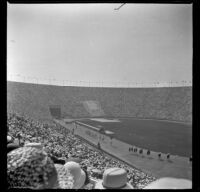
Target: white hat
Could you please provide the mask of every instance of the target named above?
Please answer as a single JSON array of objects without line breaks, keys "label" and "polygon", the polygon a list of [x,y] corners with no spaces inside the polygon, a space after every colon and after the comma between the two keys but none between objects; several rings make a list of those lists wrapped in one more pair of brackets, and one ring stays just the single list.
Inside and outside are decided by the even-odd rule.
[{"label": "white hat", "polygon": [[151,183],[143,189],[191,189],[192,187],[192,182],[190,180],[184,179],[175,178],[165,177],[166,178],[161,178]]},{"label": "white hat", "polygon": [[64,167],[69,171],[72,176],[73,174],[74,184],[73,189],[79,189],[84,186],[85,181],[86,179],[86,175],[84,171],[83,171],[78,163],[72,161],[68,161],[70,162],[65,163]]},{"label": "white hat", "polygon": [[39,149],[43,149],[43,145],[40,143],[27,143],[23,146],[28,147],[34,147]]},{"label": "white hat", "polygon": [[106,170],[105,169],[103,176],[103,180],[99,181],[95,186],[95,189],[133,189],[132,185],[127,182],[127,173],[125,169],[119,168],[110,168]]},{"label": "white hat", "polygon": [[11,142],[12,141],[12,137],[8,135],[7,138],[7,142]]}]

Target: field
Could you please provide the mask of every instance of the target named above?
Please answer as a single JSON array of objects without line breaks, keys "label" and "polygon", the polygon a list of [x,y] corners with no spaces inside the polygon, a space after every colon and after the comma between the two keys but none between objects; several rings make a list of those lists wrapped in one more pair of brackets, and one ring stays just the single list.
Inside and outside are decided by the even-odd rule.
[{"label": "field", "polygon": [[88,119],[86,120],[81,120],[81,122],[97,127],[103,127],[107,130],[111,131],[115,133],[115,138],[129,144],[137,146],[145,149],[149,149],[156,152],[169,153],[180,156],[185,157],[189,157],[192,153],[192,124],[187,124],[175,122],[165,121],[150,120],[130,119],[120,119],[120,122],[101,122],[93,120]]}]

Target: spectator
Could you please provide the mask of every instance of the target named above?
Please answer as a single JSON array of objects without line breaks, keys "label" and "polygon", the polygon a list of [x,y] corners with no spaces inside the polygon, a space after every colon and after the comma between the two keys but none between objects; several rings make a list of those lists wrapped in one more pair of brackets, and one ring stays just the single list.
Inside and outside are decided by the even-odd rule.
[{"label": "spectator", "polygon": [[106,170],[105,170],[103,174],[103,180],[99,181],[95,186],[95,189],[131,189],[134,188],[130,185],[132,184],[127,183],[127,173],[125,169],[119,168],[110,168]]},{"label": "spectator", "polygon": [[16,135],[16,136],[18,139],[19,144],[20,146],[20,142],[22,137],[20,132],[19,131]]},{"label": "spectator", "polygon": [[26,142],[22,141],[20,143],[20,147],[23,147],[25,143]]},{"label": "spectator", "polygon": [[39,149],[43,149],[43,145],[40,143],[28,143],[23,146],[28,147],[34,147]]},{"label": "spectator", "polygon": [[18,144],[13,143],[9,143],[8,145],[7,143],[7,153],[11,152],[11,151],[20,147]]},{"label": "spectator", "polygon": [[85,173],[86,177],[84,185],[86,185],[90,183],[89,175],[88,174],[87,170],[87,166],[83,166],[82,169]]},{"label": "spectator", "polygon": [[140,149],[139,152],[141,155],[143,153],[143,149]]},{"label": "spectator", "polygon": [[[33,147],[22,147],[12,151],[12,152],[8,153],[7,158],[7,180],[9,188],[21,188],[44,189],[57,187],[60,188],[68,188],[66,189],[72,188],[73,184],[73,177],[64,168],[62,169],[66,171],[61,173],[59,169],[58,171],[54,165],[54,164],[44,151],[40,149]],[[62,185],[61,187],[60,182]]]},{"label": "spectator", "polygon": [[86,175],[84,171],[83,171],[78,163],[71,161],[72,162],[67,162],[64,166],[69,172],[73,177],[74,178],[74,182],[73,189],[79,189],[83,188],[84,185],[86,180]]},{"label": "spectator", "polygon": [[150,155],[150,150],[147,150],[147,155]]},{"label": "spectator", "polygon": [[14,142],[11,140],[13,140],[12,137],[8,135],[7,138],[7,144],[10,143]]}]

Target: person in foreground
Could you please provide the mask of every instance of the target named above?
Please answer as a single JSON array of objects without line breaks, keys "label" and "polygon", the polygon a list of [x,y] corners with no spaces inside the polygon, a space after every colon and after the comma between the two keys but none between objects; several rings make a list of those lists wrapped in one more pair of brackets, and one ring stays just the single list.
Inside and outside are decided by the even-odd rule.
[{"label": "person in foreground", "polygon": [[44,150],[38,147],[28,146],[24,146],[13,150],[7,154],[7,180],[8,188],[20,188],[43,189],[59,188],[64,189],[72,189],[74,183],[73,176],[67,171],[63,165],[56,166],[51,159]]},{"label": "person in foreground", "polygon": [[133,189],[132,185],[131,184],[127,182],[127,173],[125,169],[114,167],[115,168],[110,168],[105,170],[103,174],[103,179],[96,183],[95,188],[96,189]]},{"label": "person in foreground", "polygon": [[165,178],[161,178],[151,183],[144,188],[142,189],[192,189],[192,181],[185,179],[177,178],[167,177],[163,177]]}]

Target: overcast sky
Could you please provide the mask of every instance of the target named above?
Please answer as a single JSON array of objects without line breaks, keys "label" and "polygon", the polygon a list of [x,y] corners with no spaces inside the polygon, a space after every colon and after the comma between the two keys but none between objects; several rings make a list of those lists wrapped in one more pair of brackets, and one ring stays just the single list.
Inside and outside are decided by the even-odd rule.
[{"label": "overcast sky", "polygon": [[8,78],[15,78],[16,75],[25,76],[27,81],[31,81],[31,77],[37,77],[40,81],[52,78],[59,80],[100,82],[150,82],[188,81],[192,81],[192,56],[193,52],[192,41],[192,4],[126,4],[118,11],[113,10],[121,4],[31,4],[8,4],[7,17],[7,68]]}]

